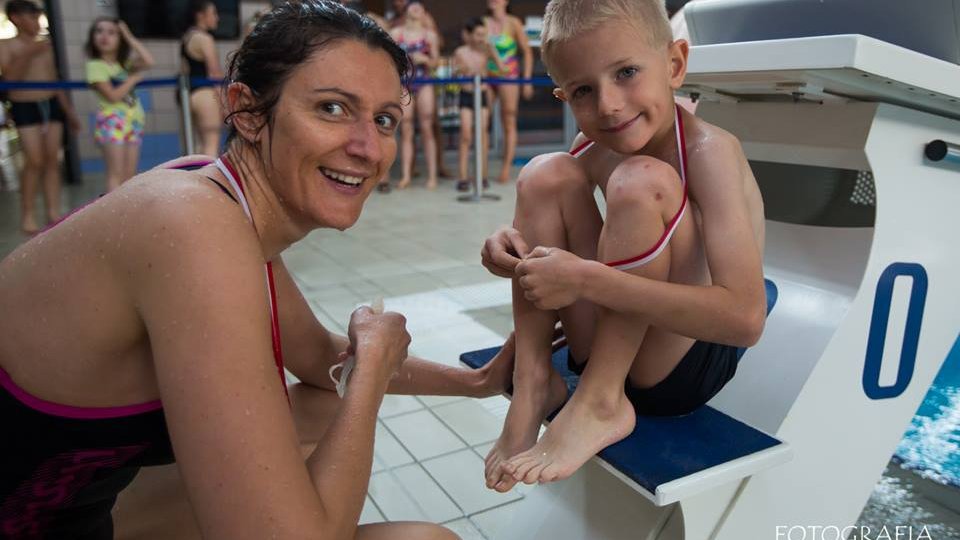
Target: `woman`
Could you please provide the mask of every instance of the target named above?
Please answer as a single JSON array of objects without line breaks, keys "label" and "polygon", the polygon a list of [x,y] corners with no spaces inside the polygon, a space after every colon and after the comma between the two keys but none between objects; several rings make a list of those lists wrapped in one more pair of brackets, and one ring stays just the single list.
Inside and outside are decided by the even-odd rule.
[{"label": "woman", "polygon": [[135,86],[143,80],[145,71],[153,67],[154,59],[147,49],[134,37],[125,23],[114,18],[103,17],[94,21],[89,30],[86,51],[90,58],[85,65],[86,80],[98,96],[99,104],[94,131],[94,139],[103,150],[106,170],[106,191],[112,191],[136,174],[145,119],[145,113],[134,91]]},{"label": "woman", "polygon": [[212,156],[217,155],[220,143],[222,119],[218,87],[206,82],[195,82],[196,79],[223,79],[223,73],[220,65],[212,32],[217,28],[219,21],[217,9],[213,0],[194,0],[191,5],[190,16],[191,25],[186,31],[181,41],[181,73],[188,77],[189,98],[193,125],[198,137],[197,153]]},{"label": "woman", "polygon": [[[485,18],[489,38],[497,51],[505,70],[498,70],[496,64],[490,62],[490,70],[500,77],[514,79],[519,78],[521,71],[519,53],[523,58],[523,79],[531,79],[533,71],[533,53],[526,35],[523,24],[520,19],[508,13],[509,0],[488,0],[488,14]],[[498,182],[503,183],[509,182],[517,144],[517,117],[521,87],[515,84],[494,85],[494,94],[500,105],[500,117],[504,132],[504,147],[503,162]],[[533,98],[533,86],[525,83],[522,87],[523,98],[527,100]]]},{"label": "woman", "polygon": [[[403,189],[410,185],[415,154],[414,137],[414,116],[419,129],[424,148],[424,156],[427,162],[428,177],[426,187],[433,190],[437,184],[437,141],[433,121],[436,104],[436,94],[432,85],[414,85],[410,88],[413,94],[412,99],[405,102],[401,127],[401,156],[402,178],[397,187]],[[417,78],[427,78],[438,64],[439,50],[437,34],[428,27],[424,6],[418,1],[413,1],[407,5],[403,18],[403,24],[391,30],[391,35],[400,47],[408,54],[413,65],[412,77]]]},{"label": "woman", "polygon": [[[226,98],[231,128],[226,151],[215,164],[197,155],[139,175],[0,260],[0,415],[4,420],[4,444],[0,446],[0,528],[7,536],[112,538],[110,507],[141,466],[171,463],[175,456],[199,530],[205,538],[452,538],[448,530],[429,524],[385,524],[357,527],[371,467],[376,414],[385,391],[489,395],[504,389],[511,363],[504,356],[494,370],[478,374],[405,357],[409,339],[401,315],[358,309],[351,318],[347,337],[332,335],[317,322],[279,257],[284,249],[316,228],[344,229],[354,224],[370,192],[396,156],[395,132],[401,114],[402,78],[410,68],[404,54],[374,22],[327,0],[283,4],[264,16],[232,60]],[[330,391],[329,368],[349,355],[357,360],[342,400]],[[309,385],[285,393],[283,366]],[[302,458],[291,403],[305,439],[316,441]]]}]

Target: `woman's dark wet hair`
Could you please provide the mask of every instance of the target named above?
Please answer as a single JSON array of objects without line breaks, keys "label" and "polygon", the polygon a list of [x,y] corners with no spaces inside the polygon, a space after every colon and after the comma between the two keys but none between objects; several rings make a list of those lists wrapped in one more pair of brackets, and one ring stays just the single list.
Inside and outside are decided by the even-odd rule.
[{"label": "woman's dark wet hair", "polygon": [[227,83],[242,83],[250,88],[256,102],[249,108],[233,111],[228,116],[228,145],[237,135],[236,128],[229,122],[233,116],[239,114],[250,114],[261,119],[260,127],[272,125],[274,109],[281,95],[283,87],[291,74],[317,51],[342,40],[356,40],[374,49],[384,50],[392,59],[404,88],[413,69],[406,54],[375,21],[336,2],[328,0],[302,0],[282,3],[264,15],[230,60],[227,75]]},{"label": "woman's dark wet hair", "polygon": [[[118,25],[120,20],[114,17],[99,17],[94,20],[89,29],[87,41],[84,45],[84,49],[89,58],[99,59],[103,56],[96,46],[94,36],[98,25],[102,22],[109,22]],[[131,49],[129,44],[122,34],[119,34],[119,26],[118,29],[118,40],[117,61],[120,65],[125,67],[131,55]]]}]

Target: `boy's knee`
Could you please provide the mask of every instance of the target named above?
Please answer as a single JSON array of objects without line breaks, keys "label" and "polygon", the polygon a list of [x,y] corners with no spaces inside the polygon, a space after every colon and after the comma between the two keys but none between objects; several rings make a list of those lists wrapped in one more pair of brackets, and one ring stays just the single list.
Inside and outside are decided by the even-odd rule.
[{"label": "boy's knee", "polygon": [[521,169],[517,182],[517,197],[524,200],[541,200],[547,197],[552,197],[571,189],[581,189],[590,183],[582,167],[572,155],[565,153],[553,153],[538,156],[533,159]]},{"label": "boy's knee", "polygon": [[647,156],[634,156],[625,160],[615,168],[608,181],[606,192],[607,205],[611,211],[623,206],[635,209],[639,207],[658,208],[665,204],[675,204],[682,195],[682,184],[675,170],[668,164],[660,160]]}]

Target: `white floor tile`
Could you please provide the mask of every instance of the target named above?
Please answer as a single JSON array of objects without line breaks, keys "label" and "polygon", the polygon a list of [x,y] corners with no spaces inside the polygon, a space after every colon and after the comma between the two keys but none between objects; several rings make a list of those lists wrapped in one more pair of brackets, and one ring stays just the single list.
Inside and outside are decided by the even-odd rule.
[{"label": "white floor tile", "polygon": [[445,527],[451,530],[459,536],[463,540],[487,540],[475,525],[466,518],[462,518],[457,520],[444,524]]},{"label": "white floor tile", "polygon": [[359,523],[360,524],[378,523],[386,520],[373,503],[369,496],[367,496],[360,516]]},{"label": "white floor tile", "polygon": [[482,407],[492,414],[494,416],[498,418],[505,418],[511,402],[507,398],[498,395],[478,400]]},{"label": "white floor tile", "polygon": [[434,407],[462,400],[467,398],[455,396],[417,396],[417,399],[421,401],[426,407]]},{"label": "white floor tile", "polygon": [[403,447],[391,433],[383,426],[381,422],[378,422],[376,427],[374,453],[374,472],[385,469],[413,463],[414,459]]},{"label": "white floor tile", "polygon": [[503,494],[486,488],[484,481],[484,463],[472,450],[467,449],[462,451],[421,462],[423,466],[465,512],[470,515],[516,500],[523,496],[518,492],[514,491]]},{"label": "white floor tile", "polygon": [[477,514],[471,516],[470,519],[480,530],[485,537],[490,539],[497,538],[503,528],[509,526],[515,513],[522,502],[518,501]]},{"label": "white floor tile", "polygon": [[370,479],[369,494],[383,513],[385,518],[391,521],[420,521],[443,522],[459,518],[464,515],[460,510],[419,465],[415,464],[374,474]]},{"label": "white floor tile", "polygon": [[379,411],[378,416],[382,418],[386,418],[418,410],[423,408],[422,403],[412,396],[400,395],[385,395],[381,407]]},{"label": "white floor tile", "polygon": [[445,426],[430,412],[426,410],[415,412],[382,420],[393,434],[416,459],[421,461],[465,447],[464,443],[449,429]]},{"label": "white floor tile", "polygon": [[458,435],[471,446],[495,440],[499,437],[503,424],[503,418],[496,416],[476,400],[469,399],[431,408],[439,418]]}]

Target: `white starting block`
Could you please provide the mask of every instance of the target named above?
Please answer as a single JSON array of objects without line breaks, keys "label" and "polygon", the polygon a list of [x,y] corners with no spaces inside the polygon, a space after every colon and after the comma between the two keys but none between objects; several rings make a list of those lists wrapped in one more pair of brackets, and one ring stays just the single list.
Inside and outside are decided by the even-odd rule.
[{"label": "white starting block", "polygon": [[[697,115],[734,133],[741,141],[763,191],[767,210],[765,272],[780,293],[759,343],[745,354],[735,378],[708,406],[719,422],[735,421],[744,427],[723,432],[744,438],[770,436],[773,443],[764,449],[729,455],[729,461],[698,467],[693,461],[716,450],[702,430],[676,429],[685,418],[637,423],[644,431],[629,464],[611,462],[608,449],[568,480],[535,488],[523,501],[501,539],[570,539],[747,540],[780,539],[792,527],[828,529],[846,538],[934,378],[960,333],[957,233],[960,166],[927,160],[923,150],[933,140],[960,143],[960,66],[865,36],[844,35],[693,47],[684,93],[699,100]],[[688,465],[691,474],[648,485],[638,482],[636,473],[650,477]]]}]

